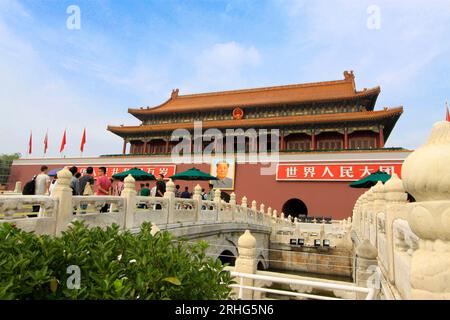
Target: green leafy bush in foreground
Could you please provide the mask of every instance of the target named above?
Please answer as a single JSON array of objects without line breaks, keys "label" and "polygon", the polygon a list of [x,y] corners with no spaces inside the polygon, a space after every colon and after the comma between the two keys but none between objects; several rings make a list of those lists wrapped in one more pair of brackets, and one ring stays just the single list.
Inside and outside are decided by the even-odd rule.
[{"label": "green leafy bush in foreground", "polygon": [[[194,244],[173,240],[169,232],[158,232],[155,236],[151,236],[151,224],[145,223],[138,234],[120,231],[116,224],[104,230],[98,227],[89,229],[81,222],[74,222],[70,229],[57,238],[22,231],[9,224],[0,224],[0,299],[193,299],[227,299],[230,292],[229,285],[231,281],[229,273],[224,271],[220,260],[205,256],[206,242]],[[80,271],[79,289],[73,289],[75,272],[68,266],[78,266]]]}]

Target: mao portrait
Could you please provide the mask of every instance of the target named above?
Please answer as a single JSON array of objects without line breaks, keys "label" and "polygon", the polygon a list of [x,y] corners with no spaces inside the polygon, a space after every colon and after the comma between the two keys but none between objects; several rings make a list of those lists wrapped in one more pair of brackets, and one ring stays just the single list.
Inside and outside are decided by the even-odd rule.
[{"label": "mao portrait", "polygon": [[218,178],[218,180],[212,180],[211,183],[215,189],[217,188],[223,190],[234,190],[235,163],[234,159],[217,159],[212,162],[211,168],[211,175],[212,175]]}]

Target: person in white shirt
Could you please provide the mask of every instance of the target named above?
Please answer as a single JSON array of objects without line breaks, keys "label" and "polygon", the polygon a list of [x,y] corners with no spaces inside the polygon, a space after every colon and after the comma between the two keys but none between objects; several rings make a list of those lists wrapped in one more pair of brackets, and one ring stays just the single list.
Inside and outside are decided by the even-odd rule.
[{"label": "person in white shirt", "polygon": [[[47,173],[49,168],[45,165],[41,167],[41,172],[37,176],[35,180],[35,195],[48,195],[50,183],[50,178]],[[40,208],[41,209],[39,205],[33,205],[32,208],[33,208],[33,212],[40,212]],[[30,217],[34,217],[36,215],[29,215]]]},{"label": "person in white shirt", "polygon": [[48,195],[49,188],[50,184],[50,178],[47,173],[48,171],[48,167],[46,166],[42,166],[41,169],[41,173],[37,175],[35,183],[35,195]]}]

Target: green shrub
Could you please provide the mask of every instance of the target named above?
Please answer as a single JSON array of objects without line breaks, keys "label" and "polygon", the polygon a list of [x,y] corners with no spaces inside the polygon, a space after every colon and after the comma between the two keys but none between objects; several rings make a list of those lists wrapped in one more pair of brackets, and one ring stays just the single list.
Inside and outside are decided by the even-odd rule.
[{"label": "green shrub", "polygon": [[[132,234],[128,231],[119,231],[117,224],[107,228],[87,228],[83,222],[74,222],[70,229],[58,237],[38,235],[20,230],[9,224],[0,224],[0,299],[183,299],[193,300],[208,299],[228,299],[231,281],[230,274],[224,270],[220,260],[205,256],[206,243],[191,244],[184,241],[174,241],[169,232],[158,232],[155,236],[151,236],[151,223],[144,223],[138,234]],[[81,278],[79,289],[70,289],[66,283],[72,283],[73,277],[67,268],[72,265],[79,266]]]}]

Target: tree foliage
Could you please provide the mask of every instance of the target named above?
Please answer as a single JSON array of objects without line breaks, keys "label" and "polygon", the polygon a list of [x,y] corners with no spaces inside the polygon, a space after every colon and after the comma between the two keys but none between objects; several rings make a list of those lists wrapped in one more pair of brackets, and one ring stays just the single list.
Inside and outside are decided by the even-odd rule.
[{"label": "tree foliage", "polygon": [[13,161],[18,159],[22,156],[21,155],[20,153],[16,153],[12,154],[4,154],[0,155],[0,184],[4,184],[8,182],[8,179],[10,171],[11,166]]}]

